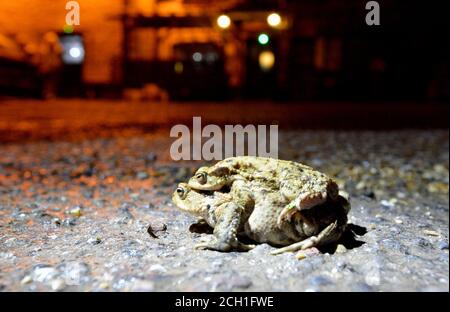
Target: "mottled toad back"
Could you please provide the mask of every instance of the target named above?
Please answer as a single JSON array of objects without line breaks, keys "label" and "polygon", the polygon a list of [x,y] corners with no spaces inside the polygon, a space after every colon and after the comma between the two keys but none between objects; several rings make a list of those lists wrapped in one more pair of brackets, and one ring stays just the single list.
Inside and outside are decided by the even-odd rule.
[{"label": "mottled toad back", "polygon": [[295,210],[305,210],[325,203],[327,199],[336,200],[339,192],[337,184],[331,178],[320,172],[308,166],[296,162],[269,158],[248,156],[242,156],[229,158],[219,162],[211,167],[201,167],[188,182],[189,186],[196,190],[220,190],[226,187],[236,188],[236,181],[240,181],[239,185],[246,185],[253,193],[252,184],[261,185],[266,189],[270,189],[276,191],[286,199],[287,203],[279,217],[279,223],[290,219]]}]

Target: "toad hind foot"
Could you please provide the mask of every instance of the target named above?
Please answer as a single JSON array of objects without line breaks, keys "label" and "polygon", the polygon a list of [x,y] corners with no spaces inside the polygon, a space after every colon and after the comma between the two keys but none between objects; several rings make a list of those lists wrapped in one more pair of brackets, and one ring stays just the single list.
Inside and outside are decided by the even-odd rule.
[{"label": "toad hind foot", "polygon": [[312,236],[304,240],[279,249],[275,250],[270,253],[273,255],[277,255],[286,252],[295,252],[300,250],[304,250],[312,247],[316,247],[324,245],[335,242],[339,239],[342,233],[342,228],[341,230],[338,224],[338,220],[329,225],[324,229],[316,236]]},{"label": "toad hind foot", "polygon": [[313,193],[309,193],[301,194],[297,199],[293,201],[284,208],[280,214],[277,220],[277,224],[280,229],[284,222],[290,222],[293,215],[298,211],[309,209],[313,207],[317,206],[326,202],[327,197],[326,193],[315,192]]}]

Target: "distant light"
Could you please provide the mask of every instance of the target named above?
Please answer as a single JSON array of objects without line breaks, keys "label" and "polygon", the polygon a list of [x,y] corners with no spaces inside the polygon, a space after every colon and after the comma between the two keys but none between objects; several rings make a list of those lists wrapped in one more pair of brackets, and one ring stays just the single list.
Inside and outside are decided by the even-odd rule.
[{"label": "distant light", "polygon": [[70,56],[75,59],[78,59],[82,54],[81,48],[77,47],[72,47],[71,49],[70,47],[69,54]]},{"label": "distant light", "polygon": [[203,57],[202,53],[198,52],[195,52],[192,57],[195,62],[201,62],[203,58]]},{"label": "distant light", "polygon": [[183,72],[184,68],[183,63],[181,62],[176,62],[174,66],[174,70],[177,74],[181,74]]},{"label": "distant light", "polygon": [[262,70],[268,71],[268,70],[272,69],[275,63],[275,56],[273,52],[269,51],[264,51],[259,54],[259,64]]},{"label": "distant light", "polygon": [[277,13],[271,13],[267,18],[267,22],[270,26],[275,27],[279,26],[281,23],[281,16]]},{"label": "distant light", "polygon": [[217,23],[219,27],[223,29],[227,29],[231,24],[231,19],[226,15],[222,15],[217,18]]},{"label": "distant light", "polygon": [[69,64],[78,65],[83,63],[85,58],[85,49],[82,40],[81,36],[75,36],[69,35],[71,36],[64,36],[60,38],[60,42],[63,48],[62,59],[65,64]]},{"label": "distant light", "polygon": [[261,33],[258,37],[258,42],[262,45],[266,45],[269,41],[270,39],[268,35],[264,33]]}]

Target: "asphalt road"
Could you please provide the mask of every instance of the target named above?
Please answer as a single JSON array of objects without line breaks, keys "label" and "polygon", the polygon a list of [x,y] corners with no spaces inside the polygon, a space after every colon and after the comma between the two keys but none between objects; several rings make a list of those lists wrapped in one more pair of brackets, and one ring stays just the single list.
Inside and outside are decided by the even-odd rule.
[{"label": "asphalt road", "polygon": [[[449,161],[448,130],[344,131],[328,131],[284,130],[280,132],[280,158],[301,161],[335,177],[343,189],[350,193],[352,209],[348,217],[356,236],[354,240],[342,242],[338,249],[312,251],[301,261],[292,254],[270,256],[271,246],[264,243],[251,252],[219,252],[194,250],[193,246],[206,234],[190,233],[189,226],[195,219],[178,211],[169,199],[178,182],[186,180],[202,162],[172,162],[168,152],[172,140],[165,129],[154,132],[132,131],[118,127],[113,137],[93,138],[77,135],[75,140],[57,138],[52,141],[20,141],[14,131],[8,131],[14,142],[0,145],[0,290],[7,291],[228,291],[449,291],[448,229],[449,225]],[[33,122],[25,117],[16,121]],[[0,117],[4,130],[6,118]],[[157,238],[148,233],[149,226]],[[87,114],[86,119],[98,118]]]}]

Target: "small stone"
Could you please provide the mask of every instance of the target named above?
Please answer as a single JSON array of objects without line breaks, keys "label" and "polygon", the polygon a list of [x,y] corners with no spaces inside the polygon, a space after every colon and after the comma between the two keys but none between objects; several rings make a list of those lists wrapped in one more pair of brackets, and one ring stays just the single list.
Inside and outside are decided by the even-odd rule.
[{"label": "small stone", "polygon": [[104,289],[106,289],[110,287],[110,284],[106,282],[102,282],[101,284],[100,282],[99,288]]},{"label": "small stone", "polygon": [[165,232],[167,229],[167,225],[163,223],[155,222],[150,222],[152,223],[148,226],[147,231],[150,236],[154,238],[160,238],[155,234],[161,232]]},{"label": "small stone", "polygon": [[384,207],[389,208],[393,208],[395,205],[389,201],[385,200],[383,200],[379,203]]},{"label": "small stone", "polygon": [[31,276],[29,275],[26,276],[22,279],[20,283],[23,285],[31,283],[33,280]]},{"label": "small stone", "polygon": [[440,233],[436,232],[438,231],[430,230],[426,230],[422,231],[425,232],[423,233],[429,236],[440,236]]},{"label": "small stone", "polygon": [[75,217],[77,217],[77,218],[81,216],[82,212],[81,214],[81,209],[79,206],[74,208],[70,210],[69,209],[69,214],[70,214]]},{"label": "small stone", "polygon": [[449,246],[447,242],[443,241],[439,243],[438,246],[440,250],[448,250],[449,248]]},{"label": "small stone", "polygon": [[376,225],[372,223],[369,225],[369,229],[374,230],[376,229]]},{"label": "small stone", "polygon": [[397,218],[398,219],[396,219],[393,221],[397,224],[401,224],[404,222],[402,220]]},{"label": "small stone", "polygon": [[336,249],[336,253],[344,253],[348,250],[347,249],[344,245],[340,244],[338,244]]},{"label": "small stone", "polygon": [[56,279],[51,282],[51,287],[53,291],[59,291],[63,289],[66,286],[64,280],[60,279]]},{"label": "small stone", "polygon": [[305,259],[307,258],[306,254],[302,251],[301,251],[297,253],[295,257],[296,259],[301,260]]}]

